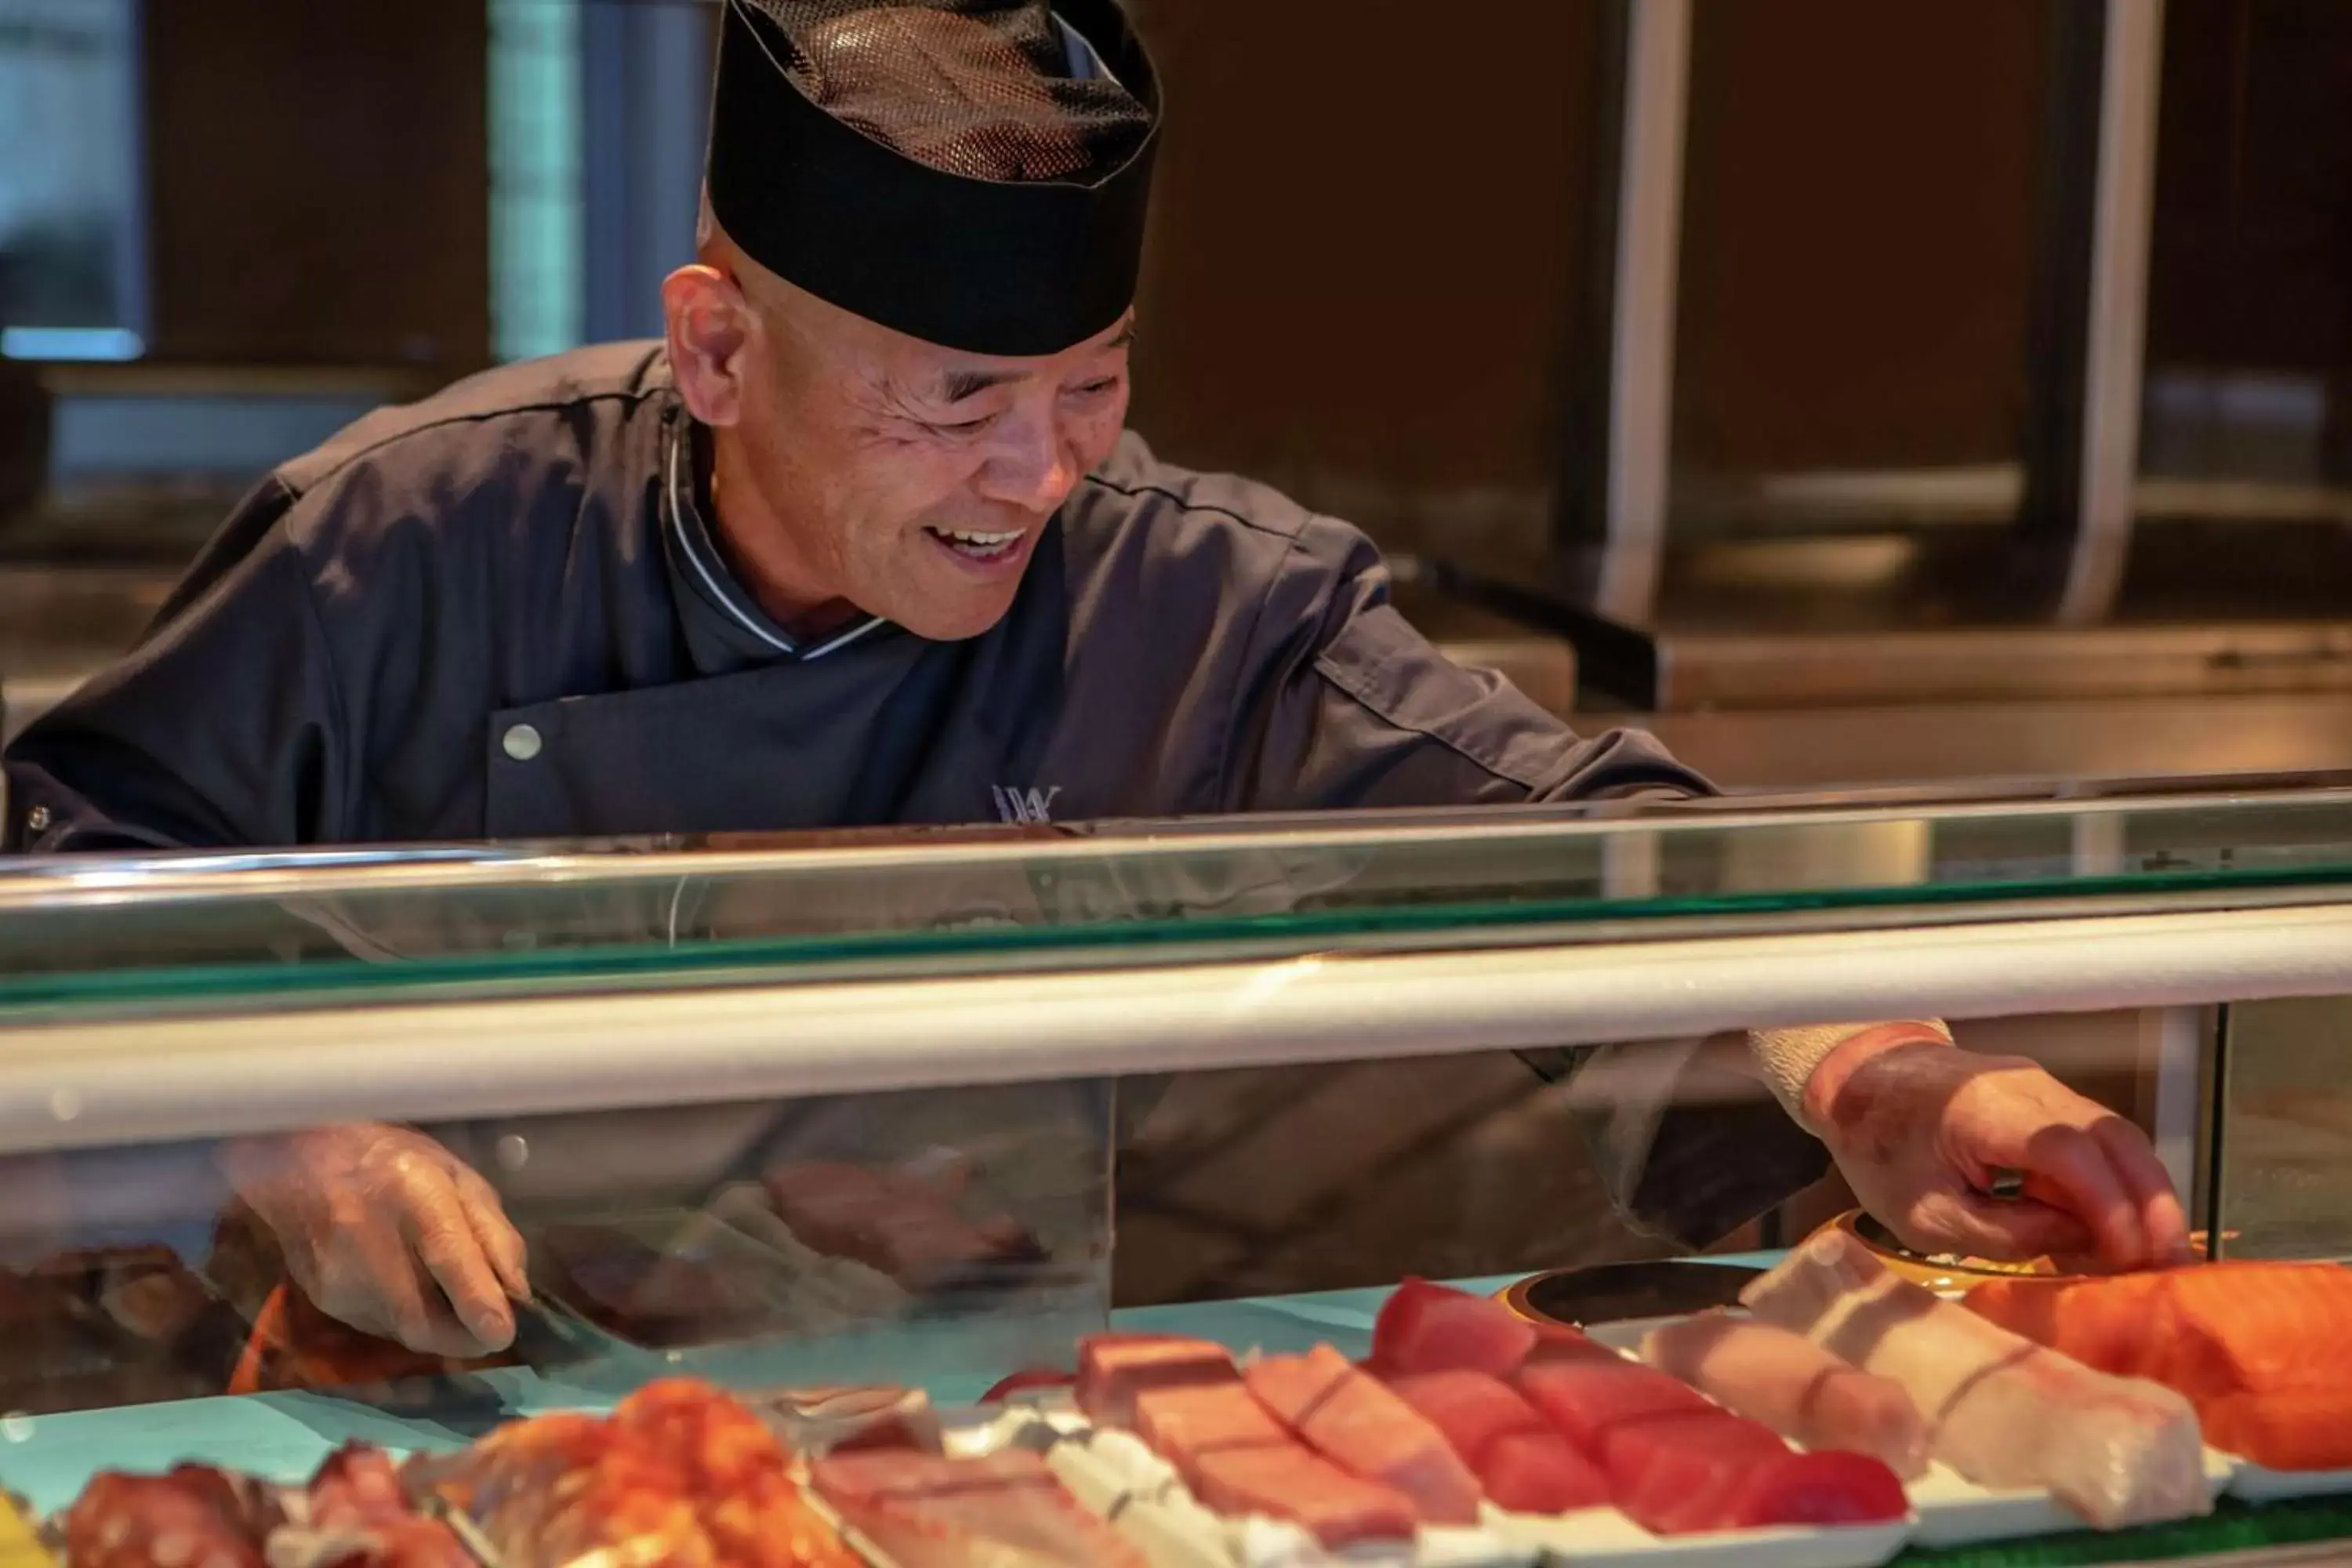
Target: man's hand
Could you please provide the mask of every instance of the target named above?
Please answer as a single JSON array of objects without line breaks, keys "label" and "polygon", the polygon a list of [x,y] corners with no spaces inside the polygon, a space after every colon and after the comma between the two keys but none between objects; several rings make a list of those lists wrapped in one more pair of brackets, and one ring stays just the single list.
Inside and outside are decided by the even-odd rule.
[{"label": "man's hand", "polygon": [[294,1281],[318,1308],[341,1322],[423,1352],[461,1359],[503,1350],[514,1341],[515,1321],[509,1300],[529,1300],[523,1245],[487,1182],[435,1142],[407,1129],[363,1123],[229,1142],[220,1149],[220,1167],[236,1191],[276,1236]]},{"label": "man's hand", "polygon": [[[1827,1054],[1804,1087],[1804,1119],[1822,1137],[1862,1204],[1914,1249],[1996,1258],[2075,1258],[2106,1269],[2123,1270],[2193,1261],[2183,1207],[2147,1138],[2129,1121],[2065,1087],[2030,1059],[1967,1052],[1940,1038],[1872,1029]],[[2022,1173],[2023,1195],[2011,1202],[1990,1196],[1996,1172]]]}]

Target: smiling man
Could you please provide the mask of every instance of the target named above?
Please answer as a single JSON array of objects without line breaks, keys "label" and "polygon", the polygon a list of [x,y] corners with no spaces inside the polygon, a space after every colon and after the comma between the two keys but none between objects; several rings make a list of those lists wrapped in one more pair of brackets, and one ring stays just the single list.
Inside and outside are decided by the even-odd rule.
[{"label": "smiling man", "polygon": [[[270,476],[205,549],[139,648],[32,729],[9,753],[11,842],[37,850],[596,837],[1564,800],[1706,789],[1644,734],[1579,738],[1495,676],[1454,667],[1391,608],[1381,555],[1360,533],[1248,481],[1173,468],[1125,430],[1135,293],[1160,100],[1150,61],[1113,0],[729,0],[723,10],[700,259],[665,283],[666,342],[597,347],[479,376],[418,405],[380,412]],[[1884,1216],[1926,1245],[2092,1246],[2126,1263],[2178,1245],[2179,1215],[2144,1139],[2028,1065],[1972,1058],[1925,1024],[1759,1037],[1751,1068],[1844,1163]],[[222,1163],[318,1302],[351,1321],[452,1352],[504,1342],[521,1247],[484,1184],[438,1145],[408,1130],[346,1126],[236,1144]],[[2030,1163],[2050,1203],[1990,1207],[1989,1172]]]}]

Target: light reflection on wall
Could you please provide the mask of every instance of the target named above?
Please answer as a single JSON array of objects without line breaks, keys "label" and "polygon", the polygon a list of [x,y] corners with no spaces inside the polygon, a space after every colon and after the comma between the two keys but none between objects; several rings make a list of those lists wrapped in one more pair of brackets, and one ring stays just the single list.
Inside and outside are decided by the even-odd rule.
[{"label": "light reflection on wall", "polygon": [[0,0],[0,354],[25,359],[128,359],[142,351],[144,259],[142,226],[137,0]]},{"label": "light reflection on wall", "polygon": [[579,0],[490,0],[491,275],[494,353],[504,361],[559,353],[581,342],[583,313],[581,33]]}]

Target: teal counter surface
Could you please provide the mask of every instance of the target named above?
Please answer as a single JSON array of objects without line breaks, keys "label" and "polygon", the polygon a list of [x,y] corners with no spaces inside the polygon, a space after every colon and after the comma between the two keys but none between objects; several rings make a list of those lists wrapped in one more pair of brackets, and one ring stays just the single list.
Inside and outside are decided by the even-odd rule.
[{"label": "teal counter surface", "polygon": [[[0,1482],[45,1512],[67,1505],[99,1469],[159,1472],[183,1461],[205,1462],[286,1479],[306,1476],[339,1445],[358,1439],[401,1452],[459,1447],[504,1421],[560,1409],[603,1411],[643,1380],[678,1369],[740,1386],[823,1381],[806,1352],[748,1351],[700,1355],[677,1369],[653,1355],[570,1369],[509,1369],[447,1382],[412,1409],[393,1411],[324,1394],[281,1394],[205,1399],[41,1416],[0,1417]],[[1214,1340],[1237,1351],[1292,1352],[1327,1342],[1353,1358],[1368,1352],[1373,1318],[1390,1291],[1382,1288],[1138,1310],[1114,1314],[1114,1327],[1180,1333]],[[990,1359],[984,1328],[949,1342],[937,1333],[910,1341],[893,1363],[897,1380],[923,1385],[943,1406],[972,1403],[1013,1366]],[[1495,1292],[1515,1281],[1510,1277],[1463,1282],[1467,1289]],[[872,1345],[857,1359],[871,1363]]]}]

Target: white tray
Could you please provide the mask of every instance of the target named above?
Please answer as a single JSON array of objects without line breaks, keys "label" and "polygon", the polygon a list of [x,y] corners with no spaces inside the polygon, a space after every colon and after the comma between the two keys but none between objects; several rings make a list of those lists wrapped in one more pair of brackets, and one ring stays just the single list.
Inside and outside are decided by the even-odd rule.
[{"label": "white tray", "polygon": [[2313,1471],[2277,1470],[2245,1460],[2237,1460],[2230,1487],[2231,1495],[2250,1502],[2266,1502],[2352,1493],[2352,1469]]},{"label": "white tray", "polygon": [[1653,1535],[1613,1509],[1593,1509],[1555,1518],[1500,1514],[1493,1526],[1506,1540],[1542,1549],[1548,1562],[1581,1568],[1713,1568],[1717,1564],[1738,1564],[1739,1568],[1876,1568],[1893,1559],[1912,1537],[1913,1521],[1877,1524],[1748,1531],[1669,1537]]},{"label": "white tray", "polygon": [[[1995,1490],[1973,1484],[1939,1463],[1931,1465],[1928,1474],[1906,1486],[1918,1521],[1911,1542],[1927,1547],[1949,1547],[2084,1530],[2086,1522],[2062,1503],[2046,1489]],[[2239,1465],[2232,1458],[2209,1448],[2204,1458],[2209,1497],[2217,1500],[2229,1486]]]}]

